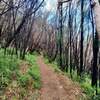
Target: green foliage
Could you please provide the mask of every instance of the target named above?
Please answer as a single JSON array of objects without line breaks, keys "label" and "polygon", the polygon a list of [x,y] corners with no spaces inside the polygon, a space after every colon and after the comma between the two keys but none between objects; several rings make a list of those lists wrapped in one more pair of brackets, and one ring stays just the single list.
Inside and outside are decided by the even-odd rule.
[{"label": "green foliage", "polygon": [[[8,89],[9,89],[15,93],[15,95],[14,97],[10,97],[14,100],[24,100],[25,97],[29,96],[29,91],[33,91],[30,89],[34,88],[32,89],[39,89],[41,88],[40,73],[39,68],[36,62],[37,60],[37,55],[39,54],[35,53],[33,54],[35,55],[30,54],[26,54],[26,62],[28,63],[24,63],[27,64],[25,70],[26,70],[24,74],[23,71],[23,69],[24,65],[23,67],[24,64],[20,64],[25,62],[24,60],[24,62],[16,57],[16,55],[12,55],[12,57],[9,52],[9,49],[7,49],[7,53],[8,52],[5,56],[4,54],[4,50],[2,48],[0,51],[0,100],[4,100],[8,98],[6,94],[5,95],[6,89],[8,93]],[[18,97],[15,96],[17,95],[18,93]],[[18,87],[18,91],[16,90]]]},{"label": "green foliage", "polygon": [[[95,92],[96,89],[91,86],[90,83],[91,82],[86,81],[85,82],[80,84],[83,89],[85,94],[88,96],[89,100],[100,100],[100,92],[99,90],[97,96],[96,94],[96,90]],[[89,79],[88,78],[88,80],[89,80]]]},{"label": "green foliage", "polygon": [[2,77],[4,76],[0,77],[0,90],[1,90],[8,86],[8,85],[10,81],[7,77]]},{"label": "green foliage", "polygon": [[38,81],[39,79],[40,81],[40,75],[38,70],[36,66],[36,68],[32,67],[31,67],[28,72],[29,74],[29,76],[30,74],[33,79]]},{"label": "green foliage", "polygon": [[85,93],[90,97],[94,95],[95,95],[95,90],[94,89],[90,84],[85,82],[86,83],[81,83],[81,87],[83,88]]},{"label": "green foliage", "polygon": [[35,81],[33,84],[33,88],[38,89],[42,88],[41,87],[41,82],[39,81]]},{"label": "green foliage", "polygon": [[23,74],[25,75],[20,75],[19,79],[18,80],[18,81],[20,85],[20,86],[25,87],[27,87],[30,79],[30,76],[27,74]]},{"label": "green foliage", "polygon": [[39,54],[39,53],[35,51],[31,53],[31,55],[38,56]]},{"label": "green foliage", "polygon": [[26,59],[29,63],[30,62],[31,67],[30,68],[28,71],[28,73],[32,78],[34,82],[33,83],[33,88],[40,89],[41,85],[40,72],[39,68],[36,61],[37,59],[37,54],[33,56],[29,54],[27,56],[26,54]]},{"label": "green foliage", "polygon": [[93,96],[94,97],[90,100],[100,100],[100,94]]},{"label": "green foliage", "polygon": [[28,53],[25,58],[32,66],[35,65],[37,65],[36,60],[37,62],[37,55],[32,55]]},{"label": "green foliage", "polygon": [[49,61],[47,57],[45,57],[44,62],[49,65],[51,65],[54,69],[55,72],[60,73],[61,73],[61,71],[58,67],[58,65],[56,61],[50,62]]},{"label": "green foliage", "polygon": [[19,69],[18,65],[19,63],[19,59],[17,59],[14,55],[13,57],[4,55],[4,52],[2,48],[0,51],[0,88],[3,89],[1,88],[6,88],[11,81],[12,79],[13,72],[17,72],[15,71]]}]

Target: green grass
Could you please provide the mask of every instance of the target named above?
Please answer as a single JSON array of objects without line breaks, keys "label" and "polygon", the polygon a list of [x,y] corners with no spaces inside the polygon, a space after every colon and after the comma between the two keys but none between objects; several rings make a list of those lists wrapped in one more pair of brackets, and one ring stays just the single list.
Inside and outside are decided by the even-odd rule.
[{"label": "green grass", "polygon": [[4,55],[4,52],[2,48],[0,51],[0,90],[1,90],[7,87],[10,82],[12,81],[12,77],[13,73],[16,73],[18,71],[19,67],[18,67],[20,62],[19,58],[18,60],[14,55],[13,58],[10,56],[8,56]]},{"label": "green grass", "polygon": [[32,85],[31,85],[33,89],[40,89],[41,87],[41,83],[40,72],[39,68],[37,64],[37,60],[38,54],[36,53],[30,54],[26,54],[25,59],[26,63],[27,61],[29,66],[28,68],[27,71],[28,69],[27,73],[23,74],[20,72],[20,68],[19,66],[22,61],[21,59],[20,61],[20,59],[15,56],[17,55],[10,56],[12,55],[4,55],[4,50],[2,49],[0,49],[0,96],[4,96],[5,97],[4,91],[5,91],[7,87],[14,87],[12,86],[11,86],[14,79],[13,77],[16,77],[15,82],[16,80],[17,84],[16,82],[17,86],[20,90],[20,94],[22,94],[23,91],[22,90],[26,91],[25,93],[23,94],[28,95],[26,94],[27,92],[27,87],[29,87],[30,83],[29,83],[31,80]]},{"label": "green grass", "polygon": [[41,80],[40,76],[41,78],[40,74],[40,70],[38,65],[37,64],[37,57],[38,57],[36,53],[34,56],[33,56],[29,54],[27,56],[26,54],[26,59],[31,65],[30,70],[29,68],[28,73],[32,78],[34,80],[33,85],[34,88],[39,89],[41,88]]},{"label": "green grass", "polygon": [[23,87],[27,87],[29,83],[30,79],[30,76],[27,74],[23,74],[25,75],[20,74],[18,78],[19,85]]},{"label": "green grass", "polygon": [[48,59],[48,58],[45,57],[44,60],[45,63],[52,66],[56,72],[61,72],[61,71],[58,66],[56,61],[54,61],[50,63]]}]

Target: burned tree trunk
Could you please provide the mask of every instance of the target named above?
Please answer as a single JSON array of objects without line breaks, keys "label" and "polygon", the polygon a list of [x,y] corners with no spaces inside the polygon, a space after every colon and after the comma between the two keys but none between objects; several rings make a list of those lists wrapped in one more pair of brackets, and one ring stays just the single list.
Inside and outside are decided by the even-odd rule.
[{"label": "burned tree trunk", "polygon": [[82,75],[83,71],[83,38],[84,40],[83,35],[83,29],[84,25],[83,27],[84,19],[84,15],[83,10],[84,4],[84,0],[81,0],[81,33],[80,46],[80,77]]},{"label": "burned tree trunk", "polygon": [[[99,26],[97,22],[98,18],[96,18],[96,13],[95,13],[96,27],[96,32],[95,30],[94,21],[92,7],[91,0],[90,1],[90,5],[91,9],[90,7],[91,11],[91,15],[92,23],[92,27],[93,41],[93,59],[92,72],[92,86],[94,87],[95,85],[96,89],[96,94],[97,92],[97,88],[98,74],[98,67],[97,63],[98,59],[98,53],[99,49],[98,44],[98,33],[100,32],[98,28]],[[95,12],[95,9],[94,10]],[[99,22],[99,21],[98,20],[98,22]]]},{"label": "burned tree trunk", "polygon": [[62,29],[63,31],[62,27],[63,29],[62,22],[62,18],[63,14],[62,9],[62,4],[63,6],[62,2],[59,2],[58,6],[59,16],[59,64],[61,69],[63,69],[62,66],[63,68],[62,63],[62,44],[63,38],[63,34]]}]

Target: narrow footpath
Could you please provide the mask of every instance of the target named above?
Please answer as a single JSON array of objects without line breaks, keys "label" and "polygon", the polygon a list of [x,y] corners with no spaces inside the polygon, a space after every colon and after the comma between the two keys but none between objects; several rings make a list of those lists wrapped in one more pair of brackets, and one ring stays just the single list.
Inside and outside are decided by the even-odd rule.
[{"label": "narrow footpath", "polygon": [[40,99],[38,100],[84,100],[83,98],[83,94],[81,89],[80,86],[79,86],[75,83],[72,82],[68,77],[63,75],[60,73],[56,73],[52,67],[44,63],[44,61],[42,57],[39,57],[37,62],[40,68],[41,74],[42,87],[40,91]]}]

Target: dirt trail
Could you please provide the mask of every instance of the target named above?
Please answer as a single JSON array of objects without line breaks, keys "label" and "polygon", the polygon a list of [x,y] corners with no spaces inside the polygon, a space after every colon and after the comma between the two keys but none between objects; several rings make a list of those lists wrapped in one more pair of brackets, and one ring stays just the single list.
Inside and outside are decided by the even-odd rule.
[{"label": "dirt trail", "polygon": [[58,74],[54,72],[53,68],[48,65],[45,64],[42,57],[39,57],[37,62],[40,67],[42,82],[42,87],[40,91],[41,94],[40,99],[41,100],[84,100],[79,98],[82,97],[83,94],[82,91],[79,86],[75,84],[67,77],[61,74]]}]

